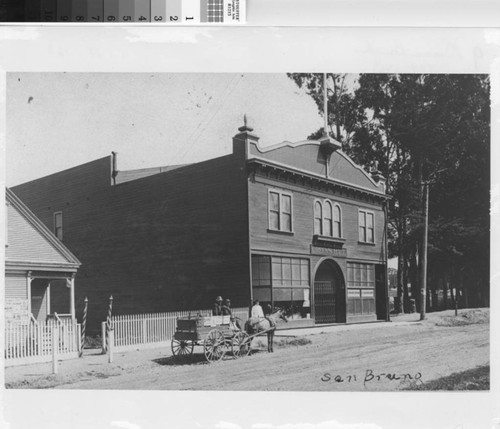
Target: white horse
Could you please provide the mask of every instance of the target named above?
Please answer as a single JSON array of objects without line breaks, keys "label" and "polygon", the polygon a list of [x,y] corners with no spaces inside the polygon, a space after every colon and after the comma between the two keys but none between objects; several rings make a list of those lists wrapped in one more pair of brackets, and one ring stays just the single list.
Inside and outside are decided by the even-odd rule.
[{"label": "white horse", "polygon": [[282,320],[288,322],[287,318],[286,318],[282,309],[275,309],[274,312],[264,318],[250,318],[245,324],[245,330],[249,336],[251,336],[263,332],[267,333],[268,347],[268,352],[273,352],[273,341],[277,323]]}]

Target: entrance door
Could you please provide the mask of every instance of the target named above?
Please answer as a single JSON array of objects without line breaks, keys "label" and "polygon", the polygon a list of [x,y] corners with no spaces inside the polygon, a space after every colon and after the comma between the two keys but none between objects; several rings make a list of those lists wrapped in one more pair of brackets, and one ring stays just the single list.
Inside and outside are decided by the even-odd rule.
[{"label": "entrance door", "polygon": [[39,322],[45,322],[48,312],[48,301],[47,295],[48,281],[44,279],[34,279],[31,283],[31,312],[35,318]]},{"label": "entrance door", "polygon": [[314,297],[315,323],[341,323],[345,322],[345,292],[343,277],[339,267],[334,261],[328,260],[321,263],[316,272],[314,283]]},{"label": "entrance door", "polygon": [[315,322],[318,323],[332,323],[336,322],[336,297],[334,283],[333,281],[314,281],[314,294]]}]

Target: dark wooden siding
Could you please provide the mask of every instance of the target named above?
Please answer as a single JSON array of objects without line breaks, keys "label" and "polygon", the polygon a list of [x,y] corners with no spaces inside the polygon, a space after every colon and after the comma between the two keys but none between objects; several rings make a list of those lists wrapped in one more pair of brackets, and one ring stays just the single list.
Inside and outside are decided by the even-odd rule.
[{"label": "dark wooden siding", "polygon": [[234,306],[247,305],[250,297],[249,274],[247,195],[246,171],[241,157],[230,155],[158,174],[110,187],[110,161],[109,157],[16,187],[12,189],[46,225],[51,226],[54,211],[63,210],[64,242],[83,264],[76,278],[76,311],[80,318],[85,296],[89,299],[88,321],[90,329],[97,330],[98,322],[105,321],[110,294],[114,299],[113,309],[116,314],[126,314],[197,308],[209,308],[216,294],[231,298]]}]

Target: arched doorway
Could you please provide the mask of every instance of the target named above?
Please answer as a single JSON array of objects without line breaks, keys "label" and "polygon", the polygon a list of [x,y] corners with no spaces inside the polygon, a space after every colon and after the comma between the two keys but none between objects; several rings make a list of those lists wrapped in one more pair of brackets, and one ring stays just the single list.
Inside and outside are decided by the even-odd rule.
[{"label": "arched doorway", "polygon": [[321,262],[316,271],[314,282],[314,315],[316,323],[344,323],[346,319],[345,292],[345,286],[344,277],[339,266],[335,261],[329,259]]}]

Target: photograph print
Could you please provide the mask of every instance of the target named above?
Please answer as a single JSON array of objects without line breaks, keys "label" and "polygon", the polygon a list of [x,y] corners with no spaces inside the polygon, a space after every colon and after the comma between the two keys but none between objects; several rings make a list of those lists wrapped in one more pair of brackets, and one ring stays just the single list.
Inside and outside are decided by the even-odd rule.
[{"label": "photograph print", "polygon": [[74,73],[10,72],[6,74],[6,113],[5,356],[5,388],[164,390],[323,391],[489,390],[490,222],[490,77],[484,74],[249,73]]}]

